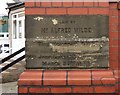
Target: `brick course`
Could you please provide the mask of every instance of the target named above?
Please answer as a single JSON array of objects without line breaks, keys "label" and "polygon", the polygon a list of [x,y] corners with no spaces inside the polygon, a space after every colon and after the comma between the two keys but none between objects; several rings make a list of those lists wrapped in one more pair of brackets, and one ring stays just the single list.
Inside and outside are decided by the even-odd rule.
[{"label": "brick course", "polygon": [[41,7],[51,7],[51,4],[53,3],[49,2],[41,2]]},{"label": "brick course", "polygon": [[72,91],[70,87],[51,87],[51,93],[71,93],[71,91]]},{"label": "brick course", "polygon": [[[29,93],[114,93],[115,91],[116,85],[115,87],[116,81],[114,76],[113,74],[117,71],[111,71],[113,70],[108,71],[104,70],[97,70],[92,71],[86,70],[69,71],[65,70],[53,70],[49,71],[37,70],[28,70],[30,71],[25,71],[20,77],[19,82],[18,80],[19,89],[19,93],[28,93],[28,89],[29,89]],[[38,79],[39,76],[39,82],[41,82],[41,84],[36,85],[36,81],[34,81]],[[31,80],[32,84],[25,84],[25,83],[30,80]],[[44,77],[43,76],[41,80],[41,73],[42,73]],[[116,74],[116,79],[117,77],[117,72]],[[25,88],[21,88],[24,86],[25,86]],[[33,81],[32,79],[33,77],[34,79]],[[82,82],[81,80],[82,78]],[[22,82],[23,84],[21,84]],[[32,73],[33,72],[35,73]],[[26,76],[28,77],[25,77]],[[41,81],[42,80],[44,81]],[[108,85],[110,86],[107,86]]]},{"label": "brick course", "polygon": [[88,8],[68,8],[67,12],[68,10],[68,14],[73,15],[85,15],[86,14],[87,16],[88,12]]},{"label": "brick course", "polygon": [[66,15],[67,13],[66,12],[66,8],[47,8],[46,10],[46,14],[49,15]]},{"label": "brick course", "polygon": [[28,93],[28,88],[26,87],[19,87],[18,90],[19,93]]},{"label": "brick course", "polygon": [[62,6],[62,2],[52,2],[52,7],[61,7]]},{"label": "brick course", "polygon": [[[49,71],[44,71],[44,75],[43,80],[44,81],[43,84],[46,85],[66,85],[66,72],[64,71],[56,71],[58,70],[54,71],[51,71],[47,70]],[[58,75],[58,73],[59,73],[59,74]],[[56,80],[56,81],[55,82],[55,80]]]},{"label": "brick course", "polygon": [[91,75],[90,71],[81,71],[81,74],[80,71],[69,71],[68,74],[68,85],[91,85]]},{"label": "brick course", "polygon": [[80,7],[81,6],[82,7],[83,6],[83,2],[73,2],[73,7]]},{"label": "brick course", "polygon": [[46,87],[33,87],[29,88],[29,93],[50,93],[50,88]]},{"label": "brick course", "polygon": [[25,14],[30,15],[35,15],[33,14],[40,15],[46,14],[45,13],[45,8],[26,8],[25,13]]}]

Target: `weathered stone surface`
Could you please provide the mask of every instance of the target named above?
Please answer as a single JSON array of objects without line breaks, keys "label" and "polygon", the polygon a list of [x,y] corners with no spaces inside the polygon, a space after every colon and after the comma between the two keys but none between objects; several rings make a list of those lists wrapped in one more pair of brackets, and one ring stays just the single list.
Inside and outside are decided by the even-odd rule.
[{"label": "weathered stone surface", "polygon": [[26,33],[26,37],[28,38],[32,38],[36,39],[41,38],[45,39],[63,38],[69,38],[73,39],[78,38],[96,38],[106,36],[108,37],[108,16],[97,15],[91,15],[75,16],[76,15],[72,16],[65,15],[63,16],[39,16],[41,15],[37,16],[35,15],[33,16],[26,16]]},{"label": "weathered stone surface", "polygon": [[[89,16],[86,15],[82,16],[26,16],[26,21],[27,25],[26,32],[26,39],[27,37],[26,44],[26,54],[27,68],[50,69],[70,69],[91,68],[99,68],[108,67],[109,52],[108,25],[108,17],[106,16]],[[31,26],[36,25],[33,27]]]}]

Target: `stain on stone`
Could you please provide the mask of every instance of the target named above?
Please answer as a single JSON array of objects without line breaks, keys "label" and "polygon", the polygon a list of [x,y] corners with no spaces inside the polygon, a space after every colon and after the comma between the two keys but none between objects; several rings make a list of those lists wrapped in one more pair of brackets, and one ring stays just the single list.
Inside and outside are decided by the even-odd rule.
[{"label": "stain on stone", "polygon": [[40,21],[44,19],[43,17],[35,17],[34,20]]},{"label": "stain on stone", "polygon": [[54,25],[57,25],[58,23],[59,22],[55,19],[52,20],[52,21]]}]

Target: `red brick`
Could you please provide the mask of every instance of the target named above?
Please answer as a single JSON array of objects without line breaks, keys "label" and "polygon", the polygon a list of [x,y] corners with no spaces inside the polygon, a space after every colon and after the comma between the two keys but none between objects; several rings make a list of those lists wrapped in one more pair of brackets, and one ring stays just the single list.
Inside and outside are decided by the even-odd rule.
[{"label": "red brick", "polygon": [[114,69],[114,76],[116,79],[116,83],[120,82],[120,69],[116,69],[115,71]]},{"label": "red brick", "polygon": [[38,70],[26,70],[28,71],[24,71],[20,76],[19,80],[18,81],[18,85],[41,85],[42,83],[42,71]]},{"label": "red brick", "polygon": [[36,7],[40,7],[40,2],[36,2]]},{"label": "red brick", "polygon": [[84,2],[84,6],[90,7],[94,5],[94,3],[92,2]]},{"label": "red brick", "polygon": [[110,48],[110,53],[114,53],[112,54],[118,53],[119,48],[117,47],[110,47],[109,50]]},{"label": "red brick", "polygon": [[118,17],[111,17],[109,18],[110,22],[109,23],[113,25],[116,24],[118,24]]},{"label": "red brick", "polygon": [[68,85],[91,85],[91,72],[89,71],[84,71],[81,70],[77,71],[69,71],[68,74]]},{"label": "red brick", "polygon": [[37,15],[40,14],[38,15],[45,14],[45,9],[43,8],[26,8],[25,10],[25,14],[30,15],[35,15],[35,14]]},{"label": "red brick", "polygon": [[120,34],[120,15],[119,17],[118,24],[118,29]]},{"label": "red brick", "polygon": [[95,93],[115,93],[115,86],[109,86],[111,87],[107,86],[97,86],[99,87],[95,87]]},{"label": "red brick", "polygon": [[118,69],[118,62],[109,60],[109,65],[111,69]]},{"label": "red brick", "polygon": [[91,87],[73,87],[73,93],[93,93],[93,88]]},{"label": "red brick", "polygon": [[117,3],[110,3],[110,7],[109,5],[110,9],[117,9],[118,5]]},{"label": "red brick", "polygon": [[112,38],[118,38],[118,33],[120,32],[109,32],[109,37]]},{"label": "red brick", "polygon": [[63,6],[66,7],[71,7],[72,6],[72,2],[63,2]]},{"label": "red brick", "polygon": [[82,6],[83,6],[83,2],[73,2],[73,6],[77,7]]},{"label": "red brick", "polygon": [[92,15],[97,14],[108,15],[109,13],[109,9],[107,8],[89,8],[89,14]]},{"label": "red brick", "polygon": [[110,60],[118,60],[118,54],[110,53],[109,56],[110,56]]},{"label": "red brick", "polygon": [[118,10],[110,10],[110,15],[113,16],[118,16]]},{"label": "red brick", "polygon": [[98,11],[98,13],[106,15],[109,15],[109,8],[99,8]]},{"label": "red brick", "polygon": [[25,7],[34,7],[35,5],[35,3],[33,2],[25,2]]},{"label": "red brick", "polygon": [[51,88],[51,93],[71,93],[71,88],[69,87],[57,87],[55,88]]},{"label": "red brick", "polygon": [[100,70],[96,71],[98,70],[93,70],[92,73],[92,83],[93,85],[96,84],[94,85],[98,84],[102,84],[101,78],[113,78],[113,72],[109,70]]},{"label": "red brick", "polygon": [[86,8],[68,8],[68,14],[73,15],[81,15],[88,14],[88,9]]},{"label": "red brick", "polygon": [[39,88],[29,88],[29,92],[32,93],[50,93],[50,88],[44,87],[45,88],[41,88],[37,87]]},{"label": "red brick", "polygon": [[45,71],[44,74],[44,80],[43,78],[44,82],[44,85],[66,85],[66,71],[54,70],[52,71]]},{"label": "red brick", "polygon": [[119,37],[120,39],[120,17],[119,19],[119,26],[118,27]]},{"label": "red brick", "polygon": [[[118,70],[118,64],[119,66],[118,59],[116,60],[111,60],[113,59],[110,60],[109,58],[109,60],[110,66],[109,64],[110,69],[114,70]],[[114,66],[113,67],[113,65],[114,65]]]},{"label": "red brick", "polygon": [[106,85],[107,84],[115,84],[116,82],[115,78],[103,78],[101,79],[102,83],[102,84]]},{"label": "red brick", "polygon": [[118,9],[120,9],[120,1],[118,4]]},{"label": "red brick", "polygon": [[[94,6],[96,7],[99,6],[99,2],[94,2]],[[95,0],[97,1],[99,0]]]},{"label": "red brick", "polygon": [[[116,91],[118,92],[120,89],[120,84],[116,84]],[[118,93],[118,95],[119,95],[119,94]]]},{"label": "red brick", "polygon": [[118,11],[118,15],[120,16],[120,8]]},{"label": "red brick", "polygon": [[[120,48],[120,38],[119,36],[118,45]],[[119,34],[120,34],[120,33],[119,32]],[[119,52],[120,52],[120,51],[119,50]]]},{"label": "red brick", "polygon": [[[110,25],[110,31],[113,32],[118,32],[118,25]],[[113,21],[113,23],[114,23],[114,22]]]},{"label": "red brick", "polygon": [[102,7],[109,7],[109,2],[99,2],[99,6]]},{"label": "red brick", "polygon": [[28,93],[28,88],[26,87],[19,87],[18,89],[18,93]]},{"label": "red brick", "polygon": [[110,47],[111,46],[118,46],[118,40],[120,39],[113,39],[109,40]]},{"label": "red brick", "polygon": [[48,15],[65,15],[66,13],[66,8],[47,8],[46,11]]},{"label": "red brick", "polygon": [[51,7],[51,4],[53,3],[49,2],[41,2],[41,6],[44,7]]},{"label": "red brick", "polygon": [[62,2],[52,2],[52,6],[55,7],[61,7],[62,6]]}]

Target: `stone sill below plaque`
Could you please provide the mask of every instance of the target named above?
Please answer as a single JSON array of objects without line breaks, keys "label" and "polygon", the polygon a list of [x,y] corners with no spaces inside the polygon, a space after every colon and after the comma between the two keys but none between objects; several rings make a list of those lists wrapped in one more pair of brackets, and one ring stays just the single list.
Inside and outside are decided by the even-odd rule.
[{"label": "stone sill below plaque", "polygon": [[24,88],[25,86],[26,91],[25,93],[115,93],[118,89],[118,71],[108,70],[27,70],[22,73],[18,82],[19,89],[19,93],[24,93],[23,87]]}]

